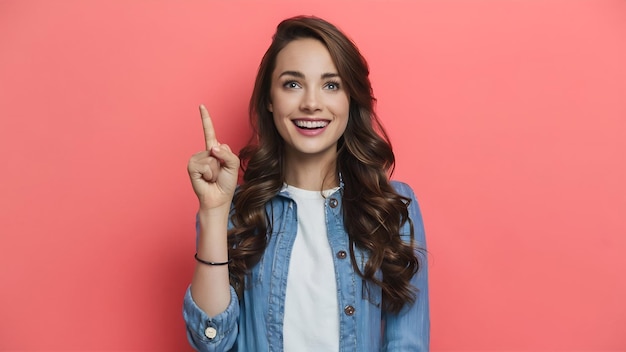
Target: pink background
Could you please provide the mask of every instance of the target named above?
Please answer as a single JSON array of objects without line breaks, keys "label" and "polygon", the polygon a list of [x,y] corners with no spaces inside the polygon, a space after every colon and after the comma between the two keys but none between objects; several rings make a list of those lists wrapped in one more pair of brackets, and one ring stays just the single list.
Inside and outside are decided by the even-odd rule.
[{"label": "pink background", "polygon": [[0,1],[0,350],[125,350],[188,351],[181,314],[182,295],[192,275],[196,201],[185,173],[188,157],[204,147],[197,105],[205,102],[213,116],[219,138],[239,150],[248,136],[246,109],[256,68],[279,19],[298,14],[316,14],[337,24],[353,37],[370,63],[379,112],[393,140],[398,162],[395,177],[412,184],[421,202],[429,241],[433,351],[626,350],[626,185],[626,1],[469,1],[264,1]]}]

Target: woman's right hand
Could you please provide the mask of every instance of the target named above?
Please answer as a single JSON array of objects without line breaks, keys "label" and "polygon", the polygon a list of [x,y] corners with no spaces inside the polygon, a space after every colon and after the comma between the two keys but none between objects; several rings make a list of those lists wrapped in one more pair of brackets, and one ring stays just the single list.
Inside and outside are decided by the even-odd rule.
[{"label": "woman's right hand", "polygon": [[200,203],[200,210],[207,210],[219,208],[225,206],[229,209],[236,188],[240,163],[239,159],[226,144],[220,144],[217,140],[210,116],[204,105],[200,105],[200,110],[206,146],[206,151],[198,152],[191,157],[188,164],[188,171],[194,192],[196,193]]}]

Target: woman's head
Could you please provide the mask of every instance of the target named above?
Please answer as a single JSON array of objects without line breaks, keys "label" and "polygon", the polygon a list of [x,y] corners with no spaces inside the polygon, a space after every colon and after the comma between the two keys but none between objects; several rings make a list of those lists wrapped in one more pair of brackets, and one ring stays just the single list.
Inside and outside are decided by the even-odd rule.
[{"label": "woman's head", "polygon": [[[312,39],[320,42],[327,50],[339,76],[342,88],[347,94],[349,102],[349,116],[346,130],[344,135],[339,141],[339,149],[343,146],[346,139],[369,137],[374,132],[373,127],[384,133],[373,111],[374,98],[369,78],[369,69],[366,61],[352,41],[335,26],[319,18],[313,17],[298,16],[284,20],[278,26],[272,42],[260,64],[250,104],[251,123],[256,133],[257,143],[264,147],[272,149],[278,158],[283,157],[284,150],[283,141],[273,120],[271,90],[278,57],[283,50],[292,42],[305,39]],[[354,145],[352,149],[357,153],[363,148]]]}]

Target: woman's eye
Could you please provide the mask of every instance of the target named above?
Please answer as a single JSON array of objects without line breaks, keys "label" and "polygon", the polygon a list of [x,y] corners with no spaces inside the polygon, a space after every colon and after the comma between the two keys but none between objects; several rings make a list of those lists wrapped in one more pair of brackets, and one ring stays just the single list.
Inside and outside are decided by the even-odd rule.
[{"label": "woman's eye", "polygon": [[292,88],[297,88],[299,87],[298,83],[293,81],[289,81],[284,84],[284,87],[294,89]]},{"label": "woman's eye", "polygon": [[330,82],[326,84],[326,88],[330,90],[338,90],[339,88],[339,84],[335,82]]}]

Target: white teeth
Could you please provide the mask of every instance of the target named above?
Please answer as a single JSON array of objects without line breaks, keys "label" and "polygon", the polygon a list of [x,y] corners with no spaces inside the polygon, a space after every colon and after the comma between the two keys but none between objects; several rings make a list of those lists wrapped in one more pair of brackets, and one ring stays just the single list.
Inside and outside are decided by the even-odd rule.
[{"label": "white teeth", "polygon": [[321,128],[326,127],[329,123],[330,122],[321,120],[315,121],[294,120],[295,125],[301,128],[306,128],[310,129],[317,128]]}]

